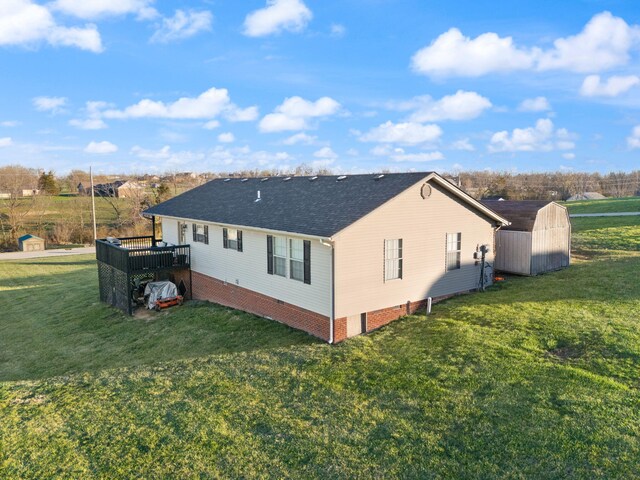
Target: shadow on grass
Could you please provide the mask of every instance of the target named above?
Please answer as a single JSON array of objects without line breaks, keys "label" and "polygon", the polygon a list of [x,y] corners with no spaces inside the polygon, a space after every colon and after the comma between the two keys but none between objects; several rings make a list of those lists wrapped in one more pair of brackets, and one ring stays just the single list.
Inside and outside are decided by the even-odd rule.
[{"label": "shadow on grass", "polygon": [[[44,270],[29,271],[35,265],[31,262],[14,263],[10,272],[12,276],[0,283],[13,288],[0,292],[0,303],[3,311],[0,323],[0,381],[29,380],[76,373],[151,364],[203,356],[285,348],[292,346],[319,343],[314,337],[273,321],[206,302],[187,302],[183,307],[174,307],[158,313],[152,312],[142,318],[129,317],[99,301],[96,268],[87,268],[91,262],[69,262],[59,265],[55,262],[43,262]],[[38,286],[33,286],[35,274],[37,279]],[[8,273],[0,268],[0,276]]]}]

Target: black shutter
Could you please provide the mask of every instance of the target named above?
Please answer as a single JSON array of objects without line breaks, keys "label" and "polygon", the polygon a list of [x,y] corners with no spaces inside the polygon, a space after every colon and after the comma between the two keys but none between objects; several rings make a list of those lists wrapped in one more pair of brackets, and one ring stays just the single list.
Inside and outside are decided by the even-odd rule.
[{"label": "black shutter", "polygon": [[193,242],[196,242],[197,240],[197,227],[195,223],[193,225],[192,223],[193,238]]},{"label": "black shutter", "polygon": [[209,225],[204,225],[204,243],[207,244],[209,243],[208,226]]},{"label": "black shutter", "polygon": [[398,269],[399,267],[399,278],[402,279],[403,277],[403,240],[399,238],[398,243],[398,247],[399,251],[398,252],[399,260],[399,264]]},{"label": "black shutter", "polygon": [[237,232],[237,251],[242,253],[243,249],[242,236],[242,232],[243,231],[239,230]]},{"label": "black shutter", "polygon": [[311,243],[308,239],[303,242],[304,262],[304,284],[311,284],[311,258],[310,260],[311,252]]},{"label": "black shutter", "polygon": [[228,247],[228,230],[227,228],[223,228],[223,248],[227,249]]},{"label": "black shutter", "polygon": [[267,237],[267,270],[268,274],[273,274],[274,267],[273,250],[273,236],[269,235]]}]

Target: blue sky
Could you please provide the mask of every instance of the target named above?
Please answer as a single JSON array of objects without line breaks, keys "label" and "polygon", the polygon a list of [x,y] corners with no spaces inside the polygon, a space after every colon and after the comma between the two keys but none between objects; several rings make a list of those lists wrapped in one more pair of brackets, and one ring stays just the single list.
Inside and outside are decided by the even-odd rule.
[{"label": "blue sky", "polygon": [[181,1],[141,0],[1,0],[0,13],[0,165],[19,164],[67,173],[72,167],[114,173],[290,168],[303,163],[347,173],[389,170],[601,171],[639,169],[640,145],[640,6],[634,1],[514,1],[310,0]]}]

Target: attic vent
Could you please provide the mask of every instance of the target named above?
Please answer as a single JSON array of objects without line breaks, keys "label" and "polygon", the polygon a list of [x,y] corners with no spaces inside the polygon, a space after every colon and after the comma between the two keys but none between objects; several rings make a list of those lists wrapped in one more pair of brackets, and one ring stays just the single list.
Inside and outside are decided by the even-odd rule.
[{"label": "attic vent", "polygon": [[225,182],[225,183],[230,181],[231,179],[232,178],[227,178],[222,181]]},{"label": "attic vent", "polygon": [[431,186],[427,183],[426,183],[422,186],[421,191],[421,195],[423,199],[426,199],[430,197],[432,192],[432,190]]},{"label": "attic vent", "polygon": [[246,178],[244,178],[240,181],[243,183],[248,181],[250,179]]},{"label": "attic vent", "polygon": [[318,177],[319,176],[314,176],[310,178],[309,181],[315,181]]},{"label": "attic vent", "polygon": [[292,177],[287,177],[282,181],[286,181],[284,182],[289,181],[290,181]]},{"label": "attic vent", "polygon": [[265,181],[269,180],[269,177],[264,177],[266,178],[263,178],[259,181],[263,182],[267,182]]},{"label": "attic vent", "polygon": [[337,177],[336,181],[341,181],[346,179],[347,177],[346,175],[342,175],[342,176]]},{"label": "attic vent", "polygon": [[378,181],[379,180],[380,180],[386,176],[383,174],[379,174],[381,175],[377,175],[374,180]]}]

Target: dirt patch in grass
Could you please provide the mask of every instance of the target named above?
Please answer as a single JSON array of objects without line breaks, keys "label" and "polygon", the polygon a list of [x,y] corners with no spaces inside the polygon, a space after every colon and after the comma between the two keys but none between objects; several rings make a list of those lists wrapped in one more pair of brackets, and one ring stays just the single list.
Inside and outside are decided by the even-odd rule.
[{"label": "dirt patch in grass", "polygon": [[563,346],[548,351],[547,355],[555,359],[563,361],[569,361],[578,359],[584,355],[584,348],[581,346]]}]

